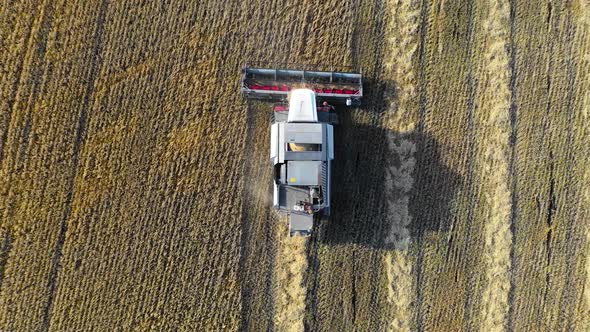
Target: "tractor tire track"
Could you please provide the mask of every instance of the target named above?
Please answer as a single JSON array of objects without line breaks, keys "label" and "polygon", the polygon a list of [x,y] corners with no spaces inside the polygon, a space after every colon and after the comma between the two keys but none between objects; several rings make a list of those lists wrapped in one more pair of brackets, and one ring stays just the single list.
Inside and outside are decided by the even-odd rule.
[{"label": "tractor tire track", "polygon": [[[418,86],[417,90],[419,115],[416,128],[417,137],[416,144],[417,154],[416,159],[417,161],[416,174],[421,174],[423,167],[423,152],[425,145],[424,137],[426,124],[427,108],[427,98],[426,89],[427,79],[426,38],[428,31],[428,24],[429,0],[422,0],[420,14],[420,32],[418,52]],[[423,297],[422,286],[424,274],[423,266],[424,248],[423,244],[425,229],[419,224],[410,231],[415,234],[417,250],[417,254],[415,270],[416,272],[415,288],[416,292],[415,297],[415,325],[417,331],[423,331]],[[416,188],[422,188],[424,179],[422,177],[416,177]],[[415,214],[413,218],[418,218]]]},{"label": "tractor tire track", "polygon": [[26,85],[23,78],[25,70],[29,65],[25,66],[25,62],[33,62],[31,53],[34,47],[35,40],[33,37],[33,31],[37,27],[33,24],[38,20],[40,15],[44,18],[48,16],[43,15],[45,6],[41,8],[37,14],[31,16],[30,23],[27,25],[31,28],[27,29],[25,40],[27,40],[23,55],[17,63],[15,73],[16,71],[16,76],[13,82],[10,90],[11,92],[7,100],[7,108],[6,112],[3,112],[2,131],[0,138],[0,164],[1,166],[4,159],[7,138],[13,113],[14,113],[17,102],[17,98],[22,87]]},{"label": "tractor tire track", "polygon": [[[517,268],[516,263],[516,223],[518,216],[518,176],[516,168],[517,160],[517,149],[516,151],[518,133],[517,118],[518,107],[517,90],[517,80],[518,74],[516,65],[517,61],[516,32],[516,17],[517,11],[516,0],[509,0],[510,29],[509,36],[509,60],[510,80],[509,84],[510,98],[510,107],[509,111],[510,117],[510,125],[511,129],[510,138],[509,176],[510,188],[510,231],[512,235],[510,251],[510,265],[514,271]],[[516,288],[516,274],[511,272],[510,283],[510,287],[508,295],[508,306],[507,327],[513,327],[515,294]]]},{"label": "tractor tire track", "polygon": [[3,239],[0,248],[0,292],[2,289],[2,284],[4,277],[5,267],[8,259],[10,255],[10,252],[12,248],[13,237],[8,230],[0,230],[0,234],[2,234]]}]

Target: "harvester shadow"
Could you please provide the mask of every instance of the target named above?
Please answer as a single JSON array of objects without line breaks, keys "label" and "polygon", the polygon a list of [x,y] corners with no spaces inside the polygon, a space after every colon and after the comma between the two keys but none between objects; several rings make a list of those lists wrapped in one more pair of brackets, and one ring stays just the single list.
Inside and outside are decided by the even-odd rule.
[{"label": "harvester shadow", "polygon": [[[453,222],[451,208],[454,197],[462,185],[462,178],[446,166],[441,159],[441,150],[435,139],[427,134],[416,132],[402,134],[371,125],[354,123],[346,109],[339,112],[340,124],[335,127],[335,159],[333,164],[331,205],[332,215],[319,223],[309,243],[308,250],[307,312],[305,322],[309,330],[316,330],[319,323],[316,316],[319,300],[318,296],[320,261],[318,250],[320,245],[332,247],[347,245],[359,246],[377,251],[394,251],[407,252],[416,257],[415,274],[417,285],[421,284],[423,277],[423,242],[426,237],[432,235],[444,236]],[[375,269],[370,261],[359,261],[357,265],[372,269],[373,277],[378,279],[379,269]],[[367,255],[355,255],[354,249],[351,256],[340,258],[344,260],[368,259]],[[420,285],[416,289],[416,305],[420,308],[422,295]]]},{"label": "harvester shadow", "polygon": [[411,243],[420,242],[420,237],[427,232],[435,232],[441,235],[447,232],[451,223],[450,204],[461,184],[461,177],[441,162],[439,146],[435,140],[427,134],[415,132],[402,134],[373,126],[355,124],[347,113],[339,112],[340,123],[335,130],[335,153],[336,159],[333,166],[332,215],[322,223],[316,236],[317,241],[331,245],[354,244],[385,250],[406,250]]}]

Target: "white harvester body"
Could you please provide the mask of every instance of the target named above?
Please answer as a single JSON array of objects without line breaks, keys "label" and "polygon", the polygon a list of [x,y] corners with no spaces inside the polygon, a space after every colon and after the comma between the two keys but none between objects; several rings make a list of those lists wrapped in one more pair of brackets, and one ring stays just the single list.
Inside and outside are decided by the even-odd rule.
[{"label": "white harvester body", "polygon": [[290,92],[289,99],[289,103],[288,118],[287,122],[318,122],[318,119],[316,105],[316,97],[314,91],[307,89],[295,89]]},{"label": "white harvester body", "polygon": [[[331,212],[330,203],[332,163],[334,159],[334,133],[332,124],[337,123],[337,117],[332,106],[327,101],[347,106],[359,105],[362,94],[362,75],[355,73],[321,72],[251,68],[244,68],[242,78],[242,94],[248,98],[275,101],[287,101],[288,103],[276,104],[273,108],[273,121],[270,132],[270,158],[273,165],[273,207],[282,213],[288,215],[289,225],[289,235],[309,236],[312,232],[315,216],[329,216]],[[313,88],[294,88],[302,83]],[[318,98],[322,101],[322,106],[317,106]]]}]

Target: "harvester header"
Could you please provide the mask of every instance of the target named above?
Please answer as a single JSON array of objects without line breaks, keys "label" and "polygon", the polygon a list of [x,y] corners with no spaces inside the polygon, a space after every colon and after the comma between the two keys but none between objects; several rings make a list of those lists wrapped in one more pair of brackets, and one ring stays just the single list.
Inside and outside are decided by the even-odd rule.
[{"label": "harvester header", "polygon": [[317,98],[322,100],[329,101],[334,103],[359,106],[363,94],[362,83],[362,75],[358,73],[323,71],[314,71],[283,69],[275,69],[246,67],[242,69],[241,86],[241,92],[246,98],[276,101],[285,101],[289,93],[292,89],[305,88],[313,90]]},{"label": "harvester header", "polygon": [[359,106],[363,94],[361,73],[354,73],[254,68],[242,68],[241,85],[241,94],[247,98],[274,101],[272,122],[270,130],[270,158],[273,168],[273,207],[281,214],[288,216],[288,224],[289,236],[311,236],[314,223],[331,215],[330,193],[331,189],[332,162],[335,158],[334,139],[334,125],[338,123],[336,107],[330,103],[349,106]]}]

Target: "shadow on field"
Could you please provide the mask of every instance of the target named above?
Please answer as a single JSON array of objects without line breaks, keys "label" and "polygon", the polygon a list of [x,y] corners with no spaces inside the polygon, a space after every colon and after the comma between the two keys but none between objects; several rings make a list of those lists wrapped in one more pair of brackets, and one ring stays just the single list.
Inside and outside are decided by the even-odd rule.
[{"label": "shadow on field", "polygon": [[332,245],[343,244],[356,244],[377,249],[406,249],[410,242],[426,232],[445,233],[451,223],[450,203],[461,183],[460,177],[440,162],[440,148],[434,138],[422,133],[399,134],[376,126],[354,124],[344,110],[339,114],[340,124],[335,127],[335,161],[333,166],[332,207],[332,214],[319,228],[318,241]]}]

